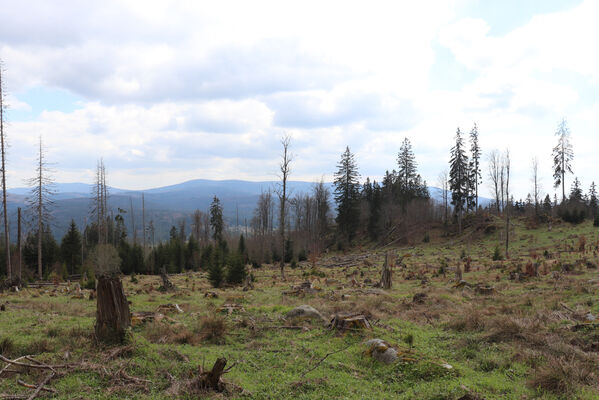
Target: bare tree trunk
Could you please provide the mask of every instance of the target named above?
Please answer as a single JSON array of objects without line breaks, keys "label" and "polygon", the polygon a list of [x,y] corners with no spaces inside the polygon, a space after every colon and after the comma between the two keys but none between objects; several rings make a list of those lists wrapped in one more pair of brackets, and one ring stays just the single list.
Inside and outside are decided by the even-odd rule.
[{"label": "bare tree trunk", "polygon": [[145,219],[145,202],[144,193],[142,193],[142,224],[143,244],[143,249],[142,253],[144,257],[144,261],[145,259],[146,246]]},{"label": "bare tree trunk", "polygon": [[291,137],[287,135],[281,141],[283,148],[282,160],[280,165],[281,179],[281,185],[278,191],[278,194],[280,202],[280,232],[282,253],[280,264],[281,278],[285,279],[284,269],[286,253],[285,250],[286,243],[285,237],[286,215],[287,189],[287,182],[290,171],[290,165],[292,158],[289,152],[289,148]]},{"label": "bare tree trunk", "polygon": [[2,76],[2,67],[0,64],[0,133],[1,155],[2,184],[3,202],[4,233],[4,238],[6,253],[6,265],[8,281],[11,282],[13,277],[10,255],[10,242],[8,225],[7,204],[6,181],[6,148],[5,143],[4,120],[4,96]]},{"label": "bare tree trunk", "polygon": [[37,207],[38,217],[38,238],[37,242],[38,252],[37,256],[38,260],[38,274],[40,281],[43,275],[42,266],[42,246],[43,224],[43,187],[42,189],[43,181],[43,168],[42,145],[41,135],[40,137],[39,150],[39,159],[38,194],[38,202]]},{"label": "bare tree trunk", "polygon": [[509,240],[510,226],[509,228],[510,222],[510,205],[509,192],[510,170],[510,159],[509,150],[506,150],[504,162],[505,172],[506,177],[505,182],[506,206],[504,210],[506,217],[506,241],[505,245],[506,249],[506,258],[509,258]]},{"label": "bare tree trunk", "polygon": [[129,307],[120,278],[115,276],[100,276],[97,282],[97,307],[95,331],[96,337],[98,341],[106,343],[121,343],[125,340],[127,328],[130,326],[131,316]]},{"label": "bare tree trunk", "polygon": [[392,285],[392,271],[389,265],[388,258],[388,252],[386,252],[385,255],[385,259],[382,271],[381,282],[381,287],[386,290],[391,289]]},{"label": "bare tree trunk", "polygon": [[137,234],[135,226],[134,210],[131,196],[130,198],[130,207],[132,231],[133,241],[133,245],[136,246],[137,244]]},{"label": "bare tree trunk", "polygon": [[17,211],[17,230],[18,228],[17,237],[18,259],[18,279],[20,283],[22,279],[22,221],[21,208],[19,207]]}]

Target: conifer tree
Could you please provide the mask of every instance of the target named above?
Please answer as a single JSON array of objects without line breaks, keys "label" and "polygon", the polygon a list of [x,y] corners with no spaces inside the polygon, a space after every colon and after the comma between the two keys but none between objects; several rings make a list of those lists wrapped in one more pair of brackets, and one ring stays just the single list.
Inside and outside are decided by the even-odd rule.
[{"label": "conifer tree", "polygon": [[590,212],[593,217],[596,217],[599,206],[599,202],[597,196],[597,192],[596,185],[593,181],[590,187],[589,192],[588,199],[589,197],[589,206]]},{"label": "conifer tree", "polygon": [[558,144],[553,149],[553,160],[554,164],[553,168],[554,172],[553,179],[554,177],[554,187],[558,188],[561,184],[562,188],[562,201],[566,201],[565,184],[565,173],[572,173],[572,168],[571,163],[573,159],[574,155],[571,143],[570,142],[570,132],[565,119],[562,119],[558,125],[558,128],[555,134],[558,138]]},{"label": "conifer tree", "polygon": [[470,197],[469,195],[470,208],[478,209],[479,186],[482,182],[482,178],[480,164],[481,151],[478,138],[479,136],[478,129],[476,122],[470,133],[470,140],[471,146],[470,150],[471,154],[471,158],[469,166],[469,175]]},{"label": "conifer tree", "polygon": [[81,265],[81,236],[74,220],[72,220],[68,231],[63,238],[61,242],[61,256],[71,274],[75,274],[76,268]]},{"label": "conifer tree", "polygon": [[336,220],[339,233],[349,241],[351,241],[355,235],[358,224],[360,211],[359,208],[359,173],[355,158],[347,146],[345,152],[342,154],[341,159],[337,166],[338,170],[335,174],[334,184],[335,188],[335,200],[337,204],[337,216]]},{"label": "conifer tree", "polygon": [[223,209],[219,198],[215,196],[214,197],[210,207],[210,223],[212,230],[213,234],[213,238],[218,245],[222,244],[223,238],[224,225],[223,218]]},{"label": "conifer tree", "polygon": [[465,207],[468,194],[469,186],[468,158],[465,152],[462,134],[459,128],[456,130],[455,143],[451,150],[449,178],[449,187],[452,193],[452,199],[451,203],[454,207],[454,211],[458,218],[459,231],[461,234],[462,226],[462,217]]},{"label": "conifer tree", "polygon": [[397,180],[400,194],[407,195],[413,188],[417,173],[416,171],[417,167],[411,144],[408,138],[405,138],[401,145],[397,160],[398,164],[398,169]]}]

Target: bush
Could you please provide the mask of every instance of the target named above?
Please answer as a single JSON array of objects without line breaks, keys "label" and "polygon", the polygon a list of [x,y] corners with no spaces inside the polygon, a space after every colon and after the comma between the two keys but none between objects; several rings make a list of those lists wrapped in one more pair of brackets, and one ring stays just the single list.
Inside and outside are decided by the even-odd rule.
[{"label": "bush", "polygon": [[307,261],[307,254],[305,249],[303,248],[299,250],[298,257],[298,262]]},{"label": "bush", "polygon": [[429,243],[430,241],[430,236],[428,232],[426,232],[423,239],[423,243]]},{"label": "bush", "polygon": [[195,333],[197,333],[202,341],[218,344],[224,344],[226,340],[226,335],[228,328],[225,318],[216,314],[203,317],[199,322],[199,326],[195,329]]},{"label": "bush", "polygon": [[492,256],[492,260],[494,261],[498,261],[503,260],[503,256],[501,253],[501,251],[499,245],[497,245],[494,250],[494,252]]},{"label": "bush", "polygon": [[298,266],[297,261],[294,259],[293,259],[290,264],[290,266],[292,269],[296,269]]},{"label": "bush", "polygon": [[247,271],[241,254],[234,254],[230,256],[228,269],[227,270],[227,282],[233,284],[239,284],[243,283],[247,275]]},{"label": "bush", "polygon": [[599,215],[595,217],[593,222],[593,226],[595,227],[599,227]]},{"label": "bush", "polygon": [[216,263],[212,265],[211,265],[208,271],[208,279],[213,287],[217,288],[220,287],[223,282],[225,277],[224,275],[224,271],[222,265],[219,264],[221,263]]}]

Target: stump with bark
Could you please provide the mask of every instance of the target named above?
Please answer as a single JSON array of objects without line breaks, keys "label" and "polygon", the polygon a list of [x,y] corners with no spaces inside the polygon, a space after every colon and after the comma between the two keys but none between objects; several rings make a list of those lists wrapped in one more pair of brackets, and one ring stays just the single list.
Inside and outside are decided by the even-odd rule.
[{"label": "stump with bark", "polygon": [[164,266],[161,271],[162,286],[160,286],[159,290],[163,292],[168,292],[175,291],[176,287],[172,284],[168,277],[168,275]]},{"label": "stump with bark", "polygon": [[380,284],[381,288],[386,290],[391,289],[392,285],[392,271],[390,266],[388,262],[388,253],[385,253],[385,259],[382,272],[381,280]]},{"label": "stump with bark", "polygon": [[218,358],[213,366],[211,370],[204,371],[201,365],[199,368],[199,374],[197,378],[193,383],[196,389],[200,391],[210,391],[223,392],[226,388],[226,384],[222,381],[222,376],[225,371],[225,368],[227,361],[225,358]]},{"label": "stump with bark", "polygon": [[95,331],[96,337],[98,341],[111,344],[125,342],[127,330],[131,325],[131,315],[128,302],[126,298],[120,278],[116,276],[107,275],[98,277],[97,286],[97,307]]}]

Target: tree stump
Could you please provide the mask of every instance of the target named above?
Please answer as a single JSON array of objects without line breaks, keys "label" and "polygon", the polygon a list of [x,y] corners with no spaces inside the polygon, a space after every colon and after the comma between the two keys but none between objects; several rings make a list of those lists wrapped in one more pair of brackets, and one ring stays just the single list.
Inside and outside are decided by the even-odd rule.
[{"label": "tree stump", "polygon": [[391,289],[392,285],[392,271],[389,265],[388,260],[388,253],[385,253],[385,261],[383,267],[380,286],[381,286],[381,288],[386,290]]},{"label": "tree stump", "polygon": [[175,291],[176,287],[172,284],[168,278],[168,277],[165,266],[161,269],[162,286],[158,289],[163,292],[168,292]]},{"label": "tree stump", "polygon": [[106,343],[121,343],[125,340],[127,327],[129,328],[131,321],[131,315],[128,302],[124,293],[122,282],[118,276],[99,276],[97,283],[97,307],[95,331],[97,340]]},{"label": "tree stump", "polygon": [[211,370],[204,371],[201,365],[199,368],[199,375],[195,383],[196,388],[202,391],[212,391],[221,392],[225,390],[227,385],[222,381],[222,377],[227,361],[225,358],[218,358],[213,366]]}]

